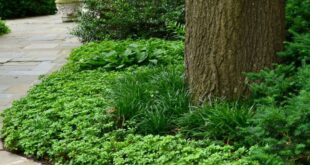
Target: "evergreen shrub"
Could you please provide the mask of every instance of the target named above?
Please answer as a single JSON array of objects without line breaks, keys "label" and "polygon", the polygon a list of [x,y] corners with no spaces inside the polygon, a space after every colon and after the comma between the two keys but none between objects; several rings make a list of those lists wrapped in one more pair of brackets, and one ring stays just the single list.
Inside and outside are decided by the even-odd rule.
[{"label": "evergreen shrub", "polygon": [[84,2],[85,10],[80,15],[80,21],[73,33],[83,41],[87,42],[92,41],[98,41],[106,39],[143,38],[149,38],[153,37],[160,38],[179,38],[180,31],[184,28],[180,25],[184,25],[184,0],[109,0],[85,0]]}]

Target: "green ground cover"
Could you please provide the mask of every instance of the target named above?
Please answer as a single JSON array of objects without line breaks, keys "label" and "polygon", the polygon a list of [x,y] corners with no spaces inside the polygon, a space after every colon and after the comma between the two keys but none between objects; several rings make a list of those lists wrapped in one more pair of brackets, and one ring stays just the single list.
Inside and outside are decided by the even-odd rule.
[{"label": "green ground cover", "polygon": [[286,44],[285,50],[279,53],[283,63],[257,73],[249,73],[248,78],[254,81],[250,85],[253,96],[247,100],[240,100],[236,102],[227,102],[219,99],[211,103],[195,107],[190,104],[188,93],[184,79],[184,47],[182,41],[168,41],[161,39],[128,40],[116,41],[103,41],[96,43],[88,43],[73,51],[67,64],[61,70],[43,78],[41,83],[32,88],[26,97],[17,101],[3,113],[4,123],[1,136],[7,149],[25,154],[40,159],[48,159],[51,163],[62,164],[273,164],[309,164],[310,158],[310,63],[310,47],[309,0],[287,0],[287,27],[289,31]]},{"label": "green ground cover", "polygon": [[5,25],[4,20],[3,22],[0,18],[0,36],[6,34],[10,32],[10,29]]},{"label": "green ground cover", "polygon": [[[47,156],[50,160],[60,164],[106,164],[167,163],[196,164],[195,162],[203,163],[212,162],[241,164],[245,162],[256,163],[251,160],[250,154],[251,150],[243,148],[238,149],[231,146],[224,146],[212,144],[207,141],[184,140],[181,136],[170,136],[166,134],[176,134],[176,120],[189,109],[187,94],[183,81],[183,65],[170,64],[165,66],[142,66],[138,67],[132,66],[119,71],[106,71],[105,67],[98,67],[94,69],[85,68],[81,69],[74,60],[81,50],[81,47],[72,53],[70,61],[62,70],[42,79],[42,83],[33,88],[26,97],[14,103],[13,107],[5,111],[2,135],[6,147],[13,151],[21,151],[25,154],[42,160]],[[83,46],[82,50],[88,50],[89,54],[84,52],[81,56],[89,57],[93,52],[88,49],[90,47],[94,48],[94,44]],[[166,45],[176,46],[166,40]],[[179,61],[181,64],[182,58],[181,52]],[[104,42],[98,45],[102,44],[106,47]]]}]

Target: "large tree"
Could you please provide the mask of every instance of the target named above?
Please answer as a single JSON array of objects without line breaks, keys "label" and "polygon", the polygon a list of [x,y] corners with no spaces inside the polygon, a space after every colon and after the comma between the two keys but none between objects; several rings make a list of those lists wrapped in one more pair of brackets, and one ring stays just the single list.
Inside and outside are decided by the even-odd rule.
[{"label": "large tree", "polygon": [[285,23],[284,10],[285,0],[186,0],[186,53],[185,57],[186,65],[186,78],[194,102],[198,103],[216,97],[222,97],[228,99],[237,99],[248,94],[248,90],[245,84],[246,79],[243,72],[249,72],[258,71],[266,67],[270,67],[277,60],[276,56],[276,52],[281,51],[283,47],[283,42],[285,38]]}]

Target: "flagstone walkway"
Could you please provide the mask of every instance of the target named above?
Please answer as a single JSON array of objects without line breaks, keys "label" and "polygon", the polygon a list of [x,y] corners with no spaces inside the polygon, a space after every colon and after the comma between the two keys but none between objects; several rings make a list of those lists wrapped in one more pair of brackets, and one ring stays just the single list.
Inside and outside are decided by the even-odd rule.
[{"label": "flagstone walkway", "polygon": [[[13,101],[24,96],[29,88],[38,82],[38,78],[40,75],[44,75],[56,70],[66,62],[66,58],[69,54],[72,48],[74,48],[80,45],[79,41],[68,33],[73,26],[73,23],[62,23],[59,15],[54,15],[52,16],[48,16],[28,18],[24,19],[10,20],[5,23],[11,28],[11,33],[0,37],[0,113],[5,109],[11,106]],[[2,142],[0,142],[0,165],[34,165],[38,163],[5,151]],[[1,118],[0,120],[0,127],[2,126]]]}]

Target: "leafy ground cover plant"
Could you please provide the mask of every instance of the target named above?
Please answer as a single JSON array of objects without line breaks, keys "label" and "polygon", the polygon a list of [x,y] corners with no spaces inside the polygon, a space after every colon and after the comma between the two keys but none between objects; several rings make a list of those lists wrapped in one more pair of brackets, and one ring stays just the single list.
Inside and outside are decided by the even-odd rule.
[{"label": "leafy ground cover plant", "polygon": [[4,112],[4,123],[1,135],[4,139],[5,146],[10,150],[19,150],[27,155],[31,155],[38,158],[42,158],[47,155],[54,157],[62,155],[59,148],[64,141],[68,145],[89,139],[93,139],[113,129],[113,124],[105,113],[107,107],[109,102],[106,98],[107,92],[106,82],[116,77],[116,73],[104,73],[100,71],[88,71],[76,73],[70,71],[70,69],[64,69],[63,71],[55,73],[42,80],[42,83],[30,90],[28,96],[14,103],[12,107]]},{"label": "leafy ground cover plant", "polygon": [[[188,164],[192,165],[197,164],[223,164],[244,165],[242,164],[257,165],[261,163],[252,159],[257,155],[253,153],[258,149],[254,147],[248,150],[241,148],[235,149],[231,146],[222,146],[209,144],[204,141],[192,141],[183,139],[177,136],[156,136],[152,135],[144,136],[135,135],[131,134],[127,135],[121,140],[113,133],[111,134],[105,134],[105,136],[97,141],[93,141],[90,144],[89,140],[81,143],[69,144],[67,147],[67,151],[71,151],[71,154],[66,158],[62,159],[58,159],[57,164],[113,164],[117,165],[130,164]],[[96,143],[96,147],[92,145]]]},{"label": "leafy ground cover plant", "polygon": [[29,16],[45,15],[54,14],[56,13],[56,7],[55,0],[0,0],[0,15],[3,19],[16,18],[24,17]]},{"label": "leafy ground cover plant", "polygon": [[80,21],[73,33],[83,41],[87,42],[92,41],[100,41],[106,39],[115,39],[138,38],[148,38],[152,37],[163,38],[175,38],[175,32],[167,28],[172,23],[184,24],[184,0],[158,0],[154,1],[136,0],[86,0],[84,3],[85,9],[80,16]]},{"label": "leafy ground cover plant", "polygon": [[252,161],[250,157],[251,151],[241,148],[237,149],[233,149],[233,147],[229,146],[222,147],[217,145],[211,145],[205,142],[201,141],[191,141],[185,140],[176,136],[167,136],[163,137],[159,136],[133,136],[131,135],[126,138],[124,142],[122,142],[120,146],[122,149],[114,154],[114,160],[115,164],[241,164],[259,164],[258,162]]},{"label": "leafy ground cover plant", "polygon": [[[139,132],[143,133],[150,132],[159,133],[156,126],[153,130],[145,129],[153,122],[140,116],[147,117],[148,113],[162,109],[166,116],[160,116],[171,120],[175,115],[171,114],[182,108],[186,103],[181,102],[177,95],[183,92],[182,72],[179,72],[173,68],[140,68],[133,74],[131,69],[120,72],[107,72],[101,69],[78,71],[67,64],[62,70],[42,79],[42,83],[34,87],[25,98],[15,102],[13,106],[4,112],[4,124],[1,134],[6,148],[12,151],[18,151],[38,159],[46,159],[53,164],[149,164],[175,164],[206,164],[215,162],[221,164],[259,164],[253,158],[252,151],[244,148],[235,148],[231,146],[221,146],[211,144],[207,141],[186,140],[178,136],[142,136],[132,134]],[[114,87],[119,87],[135,80],[139,84],[138,88],[143,93],[134,98],[139,99],[143,97],[156,99],[137,101],[139,112],[135,119],[126,118],[126,124],[119,127],[119,119],[114,117],[119,111],[113,111],[115,103],[124,101],[123,97],[116,94]],[[117,84],[113,83],[124,79],[130,79]],[[164,86],[168,89],[168,93],[162,92]],[[168,108],[175,108],[174,112],[168,112]],[[125,95],[129,95],[125,89]],[[141,113],[142,109],[146,111]],[[118,96],[119,100],[115,101]],[[150,101],[154,101],[153,105]]]},{"label": "leafy ground cover plant", "polygon": [[92,69],[100,67],[107,70],[118,70],[133,66],[149,65],[153,66],[160,65],[179,64],[183,59],[184,49],[184,43],[180,41],[168,41],[157,39],[152,39],[148,40],[144,40],[134,41],[129,40],[121,41],[103,41],[99,43],[90,43],[83,46],[79,48],[74,51],[68,61],[81,69]]},{"label": "leafy ground cover plant", "polygon": [[0,36],[4,34],[6,34],[10,32],[10,29],[5,25],[4,20],[3,22],[0,18]]},{"label": "leafy ground cover plant", "polygon": [[[192,119],[185,86],[183,82],[183,67],[172,65],[156,67],[131,67],[118,71],[107,71],[101,67],[83,70],[76,69],[73,61],[61,70],[43,79],[42,83],[33,88],[26,97],[14,103],[13,107],[4,112],[4,123],[2,133],[5,145],[8,149],[41,159],[48,157],[52,163],[63,164],[130,164],[140,162],[159,164],[163,162],[172,163],[177,162],[185,164],[192,162],[192,164],[201,164],[215,162],[219,164],[259,164],[268,161],[278,165],[282,160],[272,154],[280,154],[271,150],[274,145],[267,150],[259,148],[255,149],[238,148],[234,149],[228,146],[211,145],[200,147],[195,144],[206,143],[205,139],[223,140],[227,143],[238,141],[242,135],[247,135],[247,128],[256,127],[264,129],[264,125],[255,124],[255,120],[263,119],[254,117],[249,126],[247,122],[252,116],[251,108],[226,104],[216,104],[210,107],[206,106],[195,112],[196,116],[191,123],[185,122]],[[185,140],[181,137],[166,137],[166,134],[176,134],[182,133],[190,138],[195,137],[203,139],[203,141]],[[295,145],[299,153],[306,150],[308,146],[300,145]],[[247,136],[248,148],[256,144],[249,140],[251,136]],[[308,81],[305,76],[300,76],[301,85]],[[136,135],[137,133],[142,135],[151,134],[160,134],[164,136],[144,136]],[[245,133],[241,134],[239,127],[245,127]],[[294,122],[291,127],[300,125]],[[300,121],[297,114],[296,120],[291,121]],[[299,73],[310,73],[304,70]],[[262,139],[269,136],[263,134]],[[302,136],[298,142],[304,141]],[[260,141],[262,146],[267,143]],[[196,124],[198,130],[192,124]],[[169,144],[173,145],[165,148]],[[177,124],[182,121],[180,126]],[[273,120],[276,124],[277,120]]]}]

